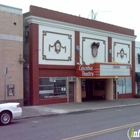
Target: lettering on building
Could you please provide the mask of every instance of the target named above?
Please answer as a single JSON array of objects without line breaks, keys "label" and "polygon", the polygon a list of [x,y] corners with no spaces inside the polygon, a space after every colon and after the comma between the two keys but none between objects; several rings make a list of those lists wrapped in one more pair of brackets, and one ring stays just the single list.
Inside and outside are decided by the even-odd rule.
[{"label": "lettering on building", "polygon": [[91,66],[81,66],[83,65],[79,66],[79,71],[81,71],[81,76],[86,77],[93,77],[94,75],[93,71],[93,67]]},{"label": "lettering on building", "polygon": [[94,73],[92,72],[88,72],[82,71],[82,76],[94,76]]}]

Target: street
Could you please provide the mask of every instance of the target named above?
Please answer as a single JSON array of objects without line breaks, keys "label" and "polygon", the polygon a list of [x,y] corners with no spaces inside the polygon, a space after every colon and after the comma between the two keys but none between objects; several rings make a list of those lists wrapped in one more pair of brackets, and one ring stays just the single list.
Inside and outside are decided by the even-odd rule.
[{"label": "street", "polygon": [[70,140],[74,139],[75,140],[79,139],[84,140],[128,140],[128,136],[127,135],[128,129],[133,128],[137,132],[140,128],[140,106],[131,106],[129,107],[125,107],[108,109],[92,111],[92,112],[75,113],[71,114],[61,115],[50,117],[38,117],[34,118],[26,119],[13,120],[11,124],[6,126],[0,126],[0,139],[3,140]]}]

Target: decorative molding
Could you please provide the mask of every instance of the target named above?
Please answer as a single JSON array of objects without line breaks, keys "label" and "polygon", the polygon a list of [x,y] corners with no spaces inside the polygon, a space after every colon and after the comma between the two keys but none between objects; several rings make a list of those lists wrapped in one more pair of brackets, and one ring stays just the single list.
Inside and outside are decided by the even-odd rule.
[{"label": "decorative molding", "polygon": [[54,44],[52,47],[49,43],[49,52],[51,47],[52,48],[55,47],[55,51],[58,55],[59,52],[61,52],[61,48],[64,49],[65,49],[65,54],[66,52],[66,46],[63,47],[61,44],[61,43],[58,39]]},{"label": "decorative molding", "polygon": [[[130,63],[130,44],[117,42],[114,42],[113,49],[113,54],[114,56],[113,56],[115,60],[115,47],[117,44],[127,45],[129,49],[129,58],[128,63]],[[123,47],[120,51],[120,52],[119,54],[118,51],[117,54],[117,58],[118,56],[120,54],[120,56],[123,60],[123,58],[125,54],[127,58],[127,54],[123,52],[125,51],[124,50]],[[121,57],[121,50],[123,54]]]},{"label": "decorative molding", "polygon": [[106,41],[104,40],[94,38],[82,37],[82,58],[84,58],[83,49],[84,45],[84,41],[87,39],[91,40],[102,41],[104,45],[105,50],[104,53],[104,60],[106,63]]},{"label": "decorative molding", "polygon": [[[71,61],[72,59],[72,35],[59,33],[55,32],[45,31],[43,31],[42,38],[42,58],[43,60],[47,60],[62,61]],[[61,35],[68,36],[68,39],[70,39],[70,56],[68,56],[68,59],[53,59],[47,58],[47,57],[44,53],[44,46],[45,48],[44,43],[44,39],[46,35],[47,37],[47,33],[56,34]],[[50,48],[53,47],[55,47],[55,50],[57,54],[61,51],[61,48],[65,49],[65,53],[66,51],[66,46],[64,47],[62,46],[60,41],[58,40],[53,44],[55,45],[51,46],[50,43],[48,47],[50,52]],[[59,44],[60,46],[59,50],[56,45]]]},{"label": "decorative molding", "polygon": [[92,55],[94,58],[97,57],[98,53],[98,49],[100,45],[100,43],[98,42],[93,42],[91,45],[91,51]]},{"label": "decorative molding", "polygon": [[91,34],[98,35],[106,37],[110,36],[110,37],[118,39],[133,41],[135,41],[136,38],[137,37],[128,35],[116,33],[115,32],[111,32],[107,31],[94,28],[92,28],[84,26],[73,24],[68,23],[64,22],[62,22],[55,20],[48,19],[34,16],[29,16],[25,18],[26,23],[27,25],[31,23],[39,24],[40,25],[44,25],[50,27],[54,27],[56,28],[70,30],[75,31],[75,30],[80,32],[85,33]]},{"label": "decorative molding", "polygon": [[119,51],[121,52],[117,52],[117,58],[119,54],[122,60],[123,59],[125,54],[126,58],[127,58],[127,53],[125,53],[123,48]]}]

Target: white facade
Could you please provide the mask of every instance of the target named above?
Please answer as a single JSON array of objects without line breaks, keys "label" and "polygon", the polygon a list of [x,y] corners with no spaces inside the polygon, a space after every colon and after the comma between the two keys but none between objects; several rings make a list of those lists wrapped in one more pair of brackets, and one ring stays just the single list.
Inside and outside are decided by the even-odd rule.
[{"label": "white facade", "polygon": [[[108,53],[107,55],[108,49],[108,37],[95,35],[92,34],[80,33],[80,55],[81,55],[83,59],[86,64],[90,64],[96,62],[107,62],[108,60]],[[97,42],[95,43],[99,42],[100,44],[98,49],[98,53],[96,57],[93,57],[91,51],[91,45],[93,42]],[[83,63],[81,62],[82,60],[80,59],[80,63]]]},{"label": "white facade", "polygon": [[62,29],[51,27],[44,26],[40,25],[39,28],[39,64],[57,65],[75,65],[75,47],[74,42],[75,44],[75,38],[74,34],[75,32],[73,31]]},{"label": "white facade", "polygon": [[[101,29],[96,29],[82,26],[54,20],[32,16],[28,16],[30,17],[25,18],[29,25],[31,23],[39,24],[39,54],[39,64],[56,65],[75,65],[75,31],[79,31],[80,33],[80,56],[82,57],[86,64],[88,64],[96,62],[107,62],[109,53],[108,46],[108,37],[112,37],[112,58],[116,58],[114,59],[119,63],[130,63],[131,65],[131,51],[132,47],[131,41],[135,40],[135,36],[124,35],[112,32],[100,30]],[[91,44],[94,42],[99,42],[100,44],[97,57],[93,58],[92,54],[91,53]],[[54,49],[56,47],[49,47],[49,45],[54,46],[57,40],[59,40],[63,48],[64,47],[66,46],[66,51],[65,53],[65,49],[61,49],[61,52],[57,53]],[[124,56],[125,57],[121,58],[119,53],[122,48],[124,49]],[[46,31],[46,33],[48,35],[44,35],[44,40],[43,37],[43,31]],[[80,63],[82,63],[81,57],[80,59]]]},{"label": "white facade", "polygon": [[131,61],[132,56],[131,58],[132,54],[132,45],[131,41],[127,41],[118,39],[112,38],[112,60],[113,58],[116,62],[121,63],[132,64],[131,62],[132,60]]}]

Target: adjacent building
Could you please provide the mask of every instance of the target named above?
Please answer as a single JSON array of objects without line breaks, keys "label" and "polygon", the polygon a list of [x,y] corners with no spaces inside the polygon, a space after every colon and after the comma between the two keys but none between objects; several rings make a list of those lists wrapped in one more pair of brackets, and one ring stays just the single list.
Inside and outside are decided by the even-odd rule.
[{"label": "adjacent building", "polygon": [[135,82],[136,88],[136,93],[140,93],[140,42],[137,42],[136,40],[135,44],[136,48],[135,46],[135,64],[136,78],[136,84]]},{"label": "adjacent building", "polygon": [[0,78],[1,76],[0,85],[0,102],[7,101],[5,102],[17,101],[23,104],[23,61],[24,63],[23,54],[23,21],[22,10],[18,8],[11,7],[3,5],[0,5]]},{"label": "adjacent building", "polygon": [[34,6],[30,6],[29,12],[24,14],[24,56],[25,60],[24,67],[24,97],[26,105],[32,105],[49,104],[69,102],[80,102],[94,99],[99,97],[110,100],[121,98],[129,98],[134,97],[135,91],[135,39],[136,37],[133,30],[97,21],[75,16],[46,9]]}]

